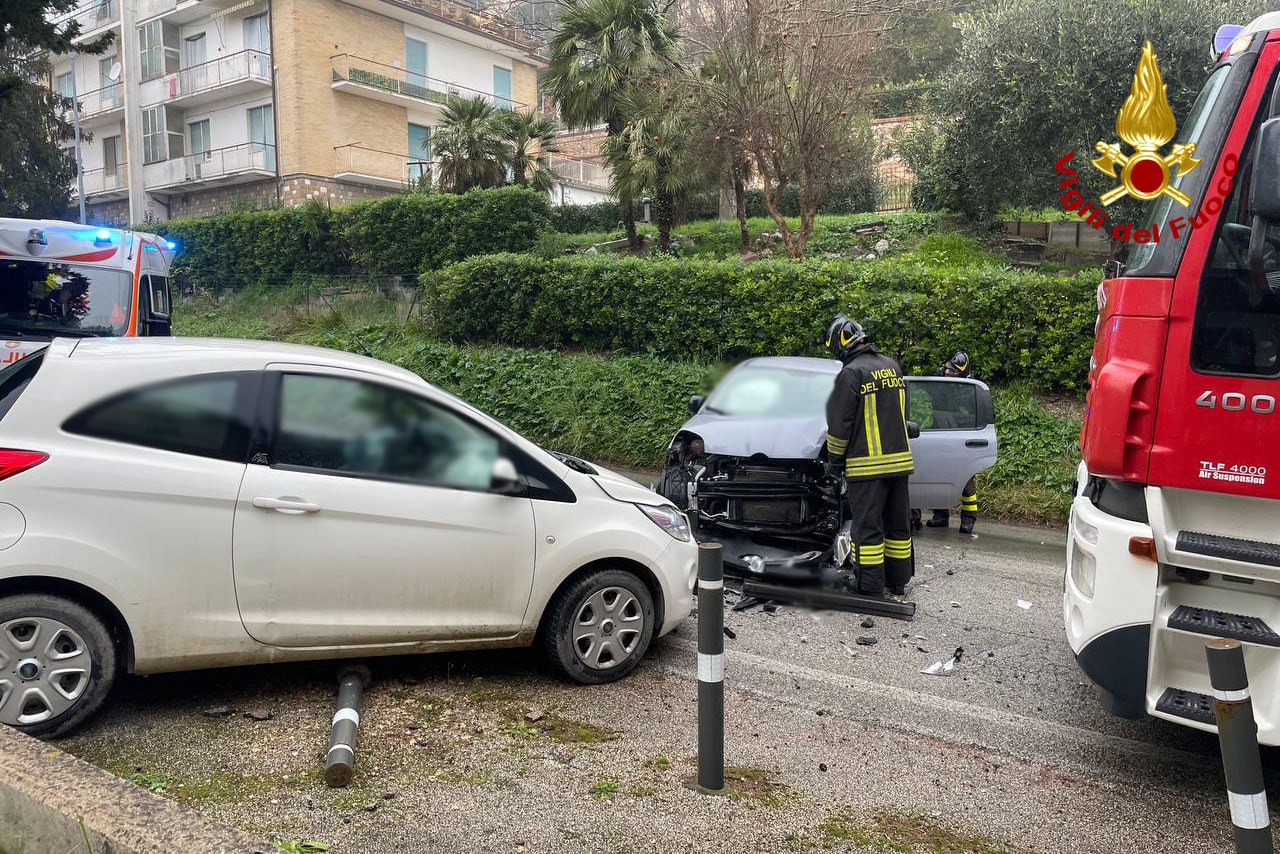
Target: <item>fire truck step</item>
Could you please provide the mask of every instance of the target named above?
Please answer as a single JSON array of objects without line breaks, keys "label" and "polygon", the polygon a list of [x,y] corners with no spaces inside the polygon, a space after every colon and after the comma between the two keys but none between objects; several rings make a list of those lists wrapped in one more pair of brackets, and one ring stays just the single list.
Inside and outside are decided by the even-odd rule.
[{"label": "fire truck step", "polygon": [[1200,723],[1216,725],[1212,698],[1208,695],[1172,687],[1165,690],[1155,706],[1157,711]]},{"label": "fire truck step", "polygon": [[1280,646],[1280,636],[1263,619],[1190,606],[1180,605],[1167,620],[1169,628],[1215,637],[1230,638],[1267,646]]},{"label": "fire truck step", "polygon": [[1180,551],[1268,566],[1280,567],[1280,544],[1256,541],[1189,531],[1182,531],[1178,534],[1176,547]]}]

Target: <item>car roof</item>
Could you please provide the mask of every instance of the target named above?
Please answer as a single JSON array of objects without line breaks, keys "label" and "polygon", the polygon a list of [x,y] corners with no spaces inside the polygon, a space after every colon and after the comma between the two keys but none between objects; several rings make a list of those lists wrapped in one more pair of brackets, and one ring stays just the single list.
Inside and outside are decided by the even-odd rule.
[{"label": "car roof", "polygon": [[816,373],[837,374],[841,369],[842,363],[835,359],[808,357],[786,356],[773,356],[752,358],[743,362],[739,367],[759,367],[806,371]]},{"label": "car roof", "polygon": [[136,338],[56,338],[48,351],[50,356],[68,358],[75,362],[84,359],[124,358],[164,359],[174,365],[175,373],[182,373],[181,364],[188,363],[208,364],[214,361],[222,363],[229,369],[235,369],[237,363],[294,363],[356,370],[399,380],[423,383],[421,377],[407,370],[373,358],[322,347],[267,341],[231,339],[175,337],[140,337]]}]

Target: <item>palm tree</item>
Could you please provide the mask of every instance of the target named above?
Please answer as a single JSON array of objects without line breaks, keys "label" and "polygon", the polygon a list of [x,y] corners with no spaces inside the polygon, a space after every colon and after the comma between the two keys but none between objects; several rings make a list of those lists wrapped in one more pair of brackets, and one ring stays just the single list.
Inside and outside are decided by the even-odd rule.
[{"label": "palm tree", "polygon": [[536,113],[531,110],[511,111],[507,114],[507,141],[511,148],[510,155],[512,183],[530,187],[548,192],[559,177],[549,165],[547,154],[558,151],[558,124],[553,118]]},{"label": "palm tree", "polygon": [[674,220],[676,200],[697,186],[702,176],[701,164],[692,144],[698,127],[688,115],[674,109],[670,99],[647,98],[643,104],[635,103],[630,111],[635,117],[619,136],[607,138],[604,151],[612,170],[611,188],[617,195],[633,197],[651,191],[654,198],[654,213],[659,232],[659,249],[666,253],[670,248],[670,233]]},{"label": "palm tree", "polygon": [[439,187],[448,192],[461,193],[473,188],[497,187],[505,183],[508,170],[511,164],[511,154],[507,139],[507,124],[506,111],[497,109],[482,96],[462,97],[450,94],[437,129],[429,142],[436,154]]},{"label": "palm tree", "polygon": [[[563,9],[551,43],[547,85],[557,101],[562,119],[572,127],[586,127],[605,122],[609,138],[619,138],[630,117],[623,112],[621,102],[652,75],[676,64],[678,34],[653,0],[570,0]],[[618,194],[622,217],[632,250],[640,249],[631,196],[623,183]]]}]

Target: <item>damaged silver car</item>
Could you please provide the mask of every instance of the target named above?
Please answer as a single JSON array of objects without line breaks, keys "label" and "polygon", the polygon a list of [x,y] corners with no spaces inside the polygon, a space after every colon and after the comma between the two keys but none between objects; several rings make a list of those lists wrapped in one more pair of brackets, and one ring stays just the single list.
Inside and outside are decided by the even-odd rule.
[{"label": "damaged silver car", "polygon": [[[818,564],[840,566],[848,557],[846,510],[840,479],[825,475],[825,404],[841,365],[834,359],[795,357],[766,357],[747,360],[730,371],[707,398],[697,396],[688,401],[692,416],[672,439],[656,490],[686,511],[699,530],[699,539],[723,542],[726,569],[743,574],[785,574],[788,567],[806,571]],[[992,397],[986,384],[972,379],[907,376],[915,471],[909,482],[913,508],[948,508],[958,504],[967,479],[996,464],[997,446]]]}]

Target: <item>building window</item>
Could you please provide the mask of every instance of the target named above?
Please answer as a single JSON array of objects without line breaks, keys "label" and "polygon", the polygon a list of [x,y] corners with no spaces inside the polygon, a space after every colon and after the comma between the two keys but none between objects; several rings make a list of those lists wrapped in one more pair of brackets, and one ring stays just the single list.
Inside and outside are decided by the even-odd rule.
[{"label": "building window", "polygon": [[263,13],[243,19],[244,46],[249,52],[250,72],[255,76],[266,79],[270,79],[271,61],[269,18],[268,14]]},{"label": "building window", "polygon": [[512,98],[512,73],[510,69],[493,66],[493,85],[494,103],[497,107],[510,109],[513,105]]},{"label": "building window", "polygon": [[410,38],[405,38],[405,77],[406,94],[416,97],[423,98],[427,97],[427,45],[422,41]]},{"label": "building window", "polygon": [[209,160],[208,153],[212,150],[209,119],[188,123],[188,148],[190,152],[198,160],[202,159]]},{"label": "building window", "polygon": [[249,136],[254,166],[272,170],[276,169],[275,136],[272,106],[270,104],[248,109]]},{"label": "building window", "polygon": [[103,157],[104,175],[108,178],[114,178],[118,175],[120,163],[120,137],[118,136],[105,137],[102,142],[103,148]]},{"label": "building window", "polygon": [[166,134],[165,109],[161,106],[143,110],[142,115],[144,146],[144,163],[158,162],[167,159],[168,155]]},{"label": "building window", "polygon": [[[122,105],[122,95],[119,80],[121,73],[116,56],[110,56],[99,60],[100,82],[102,89],[102,101],[104,107],[117,107]],[[113,71],[115,72],[115,79],[111,79]]]},{"label": "building window", "polygon": [[430,127],[409,122],[408,127],[408,180],[416,184],[420,182],[424,177],[430,175]]},{"label": "building window", "polygon": [[158,19],[139,26],[139,41],[141,64],[141,77],[143,81],[155,79],[179,69],[179,54],[177,29],[174,24]]},{"label": "building window", "polygon": [[74,98],[74,89],[73,70],[56,76],[55,87],[57,92],[61,97],[69,99]]}]

